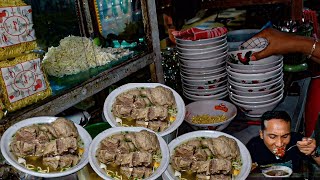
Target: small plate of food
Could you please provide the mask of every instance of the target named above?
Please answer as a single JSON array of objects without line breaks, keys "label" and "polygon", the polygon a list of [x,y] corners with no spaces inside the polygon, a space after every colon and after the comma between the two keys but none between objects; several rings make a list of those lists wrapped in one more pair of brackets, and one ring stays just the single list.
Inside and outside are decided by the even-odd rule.
[{"label": "small plate of food", "polygon": [[64,118],[56,117],[40,116],[42,117],[34,117],[19,122],[13,125],[6,130],[1,139],[1,152],[10,165],[23,172],[34,176],[48,178],[60,177],[72,174],[83,168],[88,162],[89,147],[92,140],[92,138],[84,128]]},{"label": "small plate of food", "polygon": [[263,170],[262,169],[262,174],[266,177],[282,178],[283,177],[290,177],[292,173],[292,169],[286,166],[272,166],[268,168],[267,168]]}]

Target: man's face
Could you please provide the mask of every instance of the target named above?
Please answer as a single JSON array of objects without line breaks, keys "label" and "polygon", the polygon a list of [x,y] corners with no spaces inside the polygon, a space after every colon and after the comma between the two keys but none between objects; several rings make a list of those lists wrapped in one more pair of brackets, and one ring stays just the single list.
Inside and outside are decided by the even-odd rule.
[{"label": "man's face", "polygon": [[268,121],[265,121],[265,130],[260,131],[260,137],[271,152],[272,152],[278,156],[283,156],[285,152],[282,153],[282,155],[278,155],[279,151],[284,151],[286,146],[290,141],[291,136],[290,135],[290,123],[285,121],[281,119],[272,119]]}]

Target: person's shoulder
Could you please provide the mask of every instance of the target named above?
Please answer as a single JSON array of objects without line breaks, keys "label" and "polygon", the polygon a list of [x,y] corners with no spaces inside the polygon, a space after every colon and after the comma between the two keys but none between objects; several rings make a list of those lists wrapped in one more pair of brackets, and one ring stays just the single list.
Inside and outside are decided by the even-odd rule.
[{"label": "person's shoulder", "polygon": [[260,136],[255,136],[257,137],[254,137],[248,141],[247,146],[250,146],[258,144],[262,142],[262,138],[261,140]]}]

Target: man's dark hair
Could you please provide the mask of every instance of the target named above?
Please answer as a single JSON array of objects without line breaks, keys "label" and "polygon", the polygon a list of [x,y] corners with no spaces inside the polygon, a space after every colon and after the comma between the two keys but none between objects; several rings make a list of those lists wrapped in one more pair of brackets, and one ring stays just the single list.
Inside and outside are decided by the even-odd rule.
[{"label": "man's dark hair", "polygon": [[287,112],[283,111],[268,111],[264,113],[261,118],[261,130],[264,130],[265,128],[265,121],[267,121],[273,119],[281,119],[287,122],[291,123],[291,118]]}]

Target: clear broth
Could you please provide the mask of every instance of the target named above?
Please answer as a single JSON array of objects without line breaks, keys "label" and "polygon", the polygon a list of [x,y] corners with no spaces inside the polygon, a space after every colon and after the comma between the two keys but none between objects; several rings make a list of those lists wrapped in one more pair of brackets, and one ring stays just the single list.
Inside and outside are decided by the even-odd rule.
[{"label": "clear broth", "polygon": [[285,176],[289,174],[288,172],[281,170],[273,170],[266,172],[267,175],[272,176]]}]

